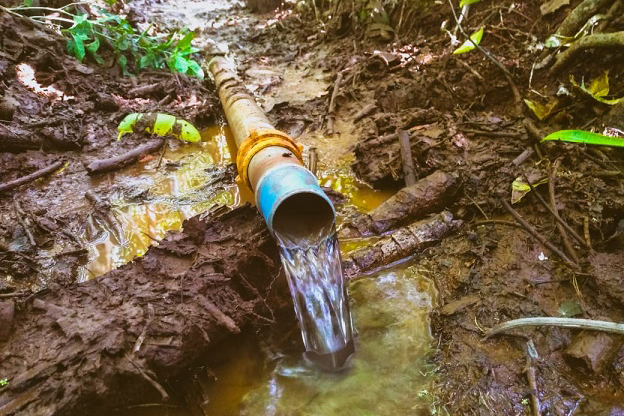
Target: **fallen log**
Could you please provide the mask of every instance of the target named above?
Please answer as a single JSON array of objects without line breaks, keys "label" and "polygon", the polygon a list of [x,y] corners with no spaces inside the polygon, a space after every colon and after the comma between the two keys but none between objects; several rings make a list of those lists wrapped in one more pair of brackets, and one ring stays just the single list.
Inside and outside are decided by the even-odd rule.
[{"label": "fallen log", "polygon": [[427,219],[416,222],[397,230],[391,235],[383,238],[370,246],[359,249],[350,254],[343,262],[346,277],[351,278],[361,274],[373,271],[379,268],[413,255],[436,243],[463,223],[458,220],[454,220],[451,212],[445,211]]},{"label": "fallen log", "polygon": [[15,307],[11,334],[0,339],[0,376],[9,382],[0,389],[0,415],[65,415],[110,414],[111,409],[163,401],[176,393],[171,383],[185,371],[199,363],[204,366],[212,347],[225,338],[245,329],[254,331],[266,324],[267,306],[272,300],[265,301],[273,276],[277,275],[279,262],[275,247],[263,222],[254,209],[246,206],[205,222],[195,217],[185,222],[183,232],[170,232],[158,247],[151,247],[144,256],[97,279],[67,287],[51,287],[45,292],[31,296]]},{"label": "fallen log", "polygon": [[420,180],[413,185],[402,189],[389,199],[368,214],[361,215],[346,223],[340,229],[339,234],[340,238],[355,238],[367,236],[378,235],[443,208],[455,193],[459,175],[453,173],[449,174],[441,171],[437,171],[432,174]]},{"label": "fallen log", "polygon": [[87,173],[90,175],[94,175],[120,169],[129,165],[135,162],[143,156],[159,150],[165,143],[165,139],[157,139],[129,151],[129,152],[109,158],[96,160],[86,165]]},{"label": "fallen log", "polygon": [[47,175],[61,168],[64,162],[62,161],[58,161],[46,167],[32,173],[28,175],[23,176],[14,180],[3,183],[0,183],[0,193],[5,192],[30,182]]},{"label": "fallen log", "polygon": [[0,151],[5,152],[22,152],[28,150],[36,150],[43,147],[43,140],[37,135],[30,134],[29,131],[12,126],[10,128],[0,123]]}]

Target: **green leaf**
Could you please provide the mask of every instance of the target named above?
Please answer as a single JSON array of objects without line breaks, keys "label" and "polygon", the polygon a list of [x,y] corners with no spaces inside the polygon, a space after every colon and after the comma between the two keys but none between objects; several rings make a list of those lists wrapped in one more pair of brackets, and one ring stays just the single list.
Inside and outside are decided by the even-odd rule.
[{"label": "green leaf", "polygon": [[132,74],[128,71],[127,66],[127,59],[124,55],[120,55],[117,60],[122,70],[123,75],[127,76],[131,76]]},{"label": "green leaf", "polygon": [[98,64],[103,64],[104,60],[97,54],[97,50],[98,51],[100,46],[100,42],[98,38],[96,38],[90,43],[85,45],[86,48],[90,53],[94,59]]},{"label": "green leaf", "polygon": [[484,31],[483,27],[477,31],[472,34],[469,39],[465,41],[462,45],[453,52],[453,54],[460,54],[468,52],[474,49],[475,45],[479,45],[482,39]]},{"label": "green leaf", "polygon": [[542,139],[542,142],[547,141],[562,141],[574,143],[582,143],[592,145],[612,146],[619,147],[624,147],[624,138],[607,136],[601,134],[579,130],[562,130],[551,134]]},{"label": "green leaf", "polygon": [[179,72],[185,75],[189,67],[188,60],[184,57],[176,54],[173,64],[174,69]]},{"label": "green leaf", "polygon": [[115,43],[116,48],[122,51],[125,51],[129,49],[130,45],[130,41],[126,35],[124,33]]},{"label": "green leaf", "polygon": [[176,46],[179,50],[183,51],[190,48],[191,44],[191,42],[194,38],[195,34],[193,32],[189,32],[178,42]]},{"label": "green leaf", "polygon": [[188,73],[189,71],[191,75],[197,76],[200,80],[204,78],[204,73],[200,65],[194,60],[189,60],[188,65]]},{"label": "green leaf", "polygon": [[154,55],[150,53],[148,53],[140,58],[139,63],[139,69],[149,68],[154,66]]},{"label": "green leaf", "polygon": [[74,55],[78,60],[82,62],[86,54],[85,52],[85,48],[83,42],[82,37],[72,33],[71,35],[73,39],[74,42],[73,47],[73,51]]},{"label": "green leaf", "polygon": [[33,0],[24,0],[24,2],[23,3],[25,7],[32,7],[33,3]]},{"label": "green leaf", "polygon": [[559,312],[561,316],[566,317],[572,317],[583,314],[582,308],[576,301],[570,300],[562,302],[559,306]]},{"label": "green leaf", "polygon": [[100,46],[100,43],[98,38],[96,38],[90,43],[85,45],[86,49],[90,52],[95,55],[98,50]]},{"label": "green leaf", "polygon": [[468,5],[477,3],[481,1],[482,0],[461,0],[460,3],[460,7],[462,7]]}]

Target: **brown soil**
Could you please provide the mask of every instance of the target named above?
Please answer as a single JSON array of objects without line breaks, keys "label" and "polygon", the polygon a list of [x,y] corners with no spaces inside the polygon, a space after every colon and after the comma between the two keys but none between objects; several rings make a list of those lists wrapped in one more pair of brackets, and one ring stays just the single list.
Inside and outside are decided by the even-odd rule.
[{"label": "brown soil", "polygon": [[0,314],[2,328],[13,327],[11,338],[2,343],[0,373],[12,375],[10,384],[0,390],[0,409],[3,414],[109,414],[112,408],[122,408],[151,401],[168,401],[172,385],[180,375],[208,355],[210,348],[226,337],[244,331],[252,332],[271,322],[272,311],[267,306],[271,286],[278,275],[279,261],[268,231],[254,209],[247,206],[218,217],[205,220],[195,218],[185,223],[185,232],[171,232],[167,238],[141,258],[102,277],[85,283],[63,287],[53,283],[45,290],[23,299],[2,301],[3,307],[16,305],[15,316]]}]

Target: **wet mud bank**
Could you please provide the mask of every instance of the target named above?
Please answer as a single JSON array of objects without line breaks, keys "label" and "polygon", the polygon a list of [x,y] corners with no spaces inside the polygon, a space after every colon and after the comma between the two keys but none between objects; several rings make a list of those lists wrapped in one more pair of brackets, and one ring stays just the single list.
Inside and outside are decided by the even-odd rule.
[{"label": "wet mud bank", "polygon": [[0,373],[11,375],[10,383],[0,389],[0,413],[4,415],[23,414],[109,414],[110,410],[148,402],[167,402],[175,381],[182,373],[210,355],[210,349],[227,337],[246,331],[255,331],[271,321],[266,299],[272,295],[270,288],[279,271],[279,259],[274,245],[264,224],[253,208],[243,207],[217,217],[196,218],[186,221],[183,232],[173,232],[140,259],[89,282],[65,287],[54,285],[23,300],[2,300],[2,328],[12,328],[10,335],[0,346]]}]

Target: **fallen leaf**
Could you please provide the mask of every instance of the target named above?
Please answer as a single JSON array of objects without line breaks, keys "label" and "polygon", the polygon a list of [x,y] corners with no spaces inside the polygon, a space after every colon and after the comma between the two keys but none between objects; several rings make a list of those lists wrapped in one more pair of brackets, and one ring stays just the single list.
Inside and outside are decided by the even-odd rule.
[{"label": "fallen leaf", "polygon": [[557,106],[559,102],[557,99],[553,99],[551,98],[547,104],[541,104],[541,102],[524,99],[525,104],[533,111],[540,121],[548,117]]},{"label": "fallen leaf", "polygon": [[609,82],[608,71],[604,71],[601,75],[592,80],[589,84],[589,86],[585,86],[584,80],[582,80],[580,86],[576,81],[573,75],[570,75],[570,81],[572,85],[578,88],[598,101],[610,105],[614,105],[624,100],[624,97],[615,99],[609,99],[603,98],[609,95],[610,88],[609,87]]},{"label": "fallen leaf", "polygon": [[466,40],[462,45],[453,52],[453,54],[460,54],[468,52],[475,48],[475,44],[479,45],[482,39],[484,31],[483,27],[477,31],[470,36],[470,39]]}]

